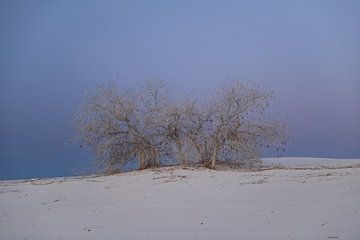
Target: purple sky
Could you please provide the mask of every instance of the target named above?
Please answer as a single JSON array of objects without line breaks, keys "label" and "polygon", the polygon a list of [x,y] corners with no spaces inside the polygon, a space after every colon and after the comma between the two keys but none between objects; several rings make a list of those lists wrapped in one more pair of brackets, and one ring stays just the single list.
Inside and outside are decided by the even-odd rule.
[{"label": "purple sky", "polygon": [[132,85],[140,83],[150,76],[156,75],[168,81],[178,94],[203,95],[211,89],[221,86],[226,79],[237,76],[251,80],[259,81],[276,92],[278,97],[273,109],[288,124],[290,138],[296,141],[288,146],[285,156],[300,156],[360,158],[360,1],[39,1],[0,1],[0,178],[16,178],[72,175],[73,171],[84,166],[92,156],[66,141],[74,135],[70,122],[81,98],[83,87],[91,87],[97,82],[120,80],[125,84]]}]

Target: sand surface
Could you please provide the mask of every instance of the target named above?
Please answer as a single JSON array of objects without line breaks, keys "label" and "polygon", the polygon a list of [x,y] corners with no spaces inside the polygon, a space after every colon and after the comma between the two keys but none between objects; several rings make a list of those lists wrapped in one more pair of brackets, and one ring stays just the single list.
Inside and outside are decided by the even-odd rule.
[{"label": "sand surface", "polygon": [[[315,239],[360,239],[360,168],[354,167],[360,160],[354,160],[316,159],[296,158],[297,163],[288,166],[310,166],[310,169],[274,169],[263,171],[241,171],[237,170],[217,171],[195,168],[185,170],[171,167],[154,170],[140,171],[110,176],[97,176],[10,181],[0,181],[0,239],[8,240],[77,239],[193,239]],[[285,167],[291,158],[277,160]],[[265,159],[265,165],[272,165],[271,159]],[[324,167],[312,169],[311,165]]]}]

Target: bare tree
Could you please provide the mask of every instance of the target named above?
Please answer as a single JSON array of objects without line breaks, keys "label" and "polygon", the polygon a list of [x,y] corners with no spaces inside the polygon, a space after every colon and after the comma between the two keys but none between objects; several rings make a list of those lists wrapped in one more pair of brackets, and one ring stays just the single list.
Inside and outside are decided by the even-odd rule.
[{"label": "bare tree", "polygon": [[172,147],[172,149],[181,166],[185,168],[189,164],[198,162],[200,158],[199,156],[194,156],[194,153],[199,152],[197,139],[196,135],[200,134],[198,131],[203,129],[197,129],[198,122],[194,119],[195,116],[199,116],[196,109],[196,103],[194,100],[186,99],[188,100],[180,103],[174,103],[171,105],[169,105],[165,113],[163,124],[165,129],[165,136],[167,140]]},{"label": "bare tree", "polygon": [[112,173],[121,171],[125,164],[131,162],[138,161],[140,169],[160,165],[159,159],[162,152],[164,152],[164,138],[160,123],[160,112],[163,106],[164,98],[160,89],[154,85],[148,85],[145,90],[139,92],[135,91],[123,91],[115,84],[97,86],[95,93],[89,95],[85,104],[75,118],[75,126],[78,131],[79,140],[90,147],[97,157],[98,162],[105,172]]},{"label": "bare tree", "polygon": [[115,84],[97,86],[95,92],[89,95],[84,106],[75,118],[75,125],[78,131],[79,140],[90,147],[97,157],[100,167],[107,173],[119,172],[129,163],[138,163],[140,169],[161,166],[168,159],[177,162],[183,167],[196,163],[200,163],[215,170],[216,163],[243,163],[246,159],[253,163],[259,162],[263,148],[272,145],[278,147],[284,144],[284,127],[280,122],[266,120],[264,113],[269,101],[273,99],[273,94],[266,91],[259,87],[237,81],[232,85],[219,91],[207,104],[199,105],[197,101],[190,99],[181,102],[177,101],[171,101],[168,96],[168,89],[165,83],[158,80],[147,82],[145,87],[139,90],[125,91]]},{"label": "bare tree", "polygon": [[264,111],[270,103],[268,102],[274,98],[273,93],[268,92],[257,86],[239,81],[235,81],[232,86],[225,88],[218,92],[210,106],[204,118],[206,127],[205,132],[206,139],[205,148],[207,159],[207,166],[214,170],[216,162],[219,158],[220,153],[228,159],[238,161],[245,159],[255,162],[260,160],[260,156],[264,146],[283,144],[285,135],[284,129],[283,125],[277,122],[267,121],[264,115]]},{"label": "bare tree", "polygon": [[163,123],[164,121],[164,113],[169,106],[170,103],[168,97],[168,88],[163,80],[153,79],[146,82],[145,88],[144,88],[137,92],[133,99],[136,100],[136,104],[138,107],[138,120],[137,125],[140,127],[144,142],[140,142],[138,148],[141,149],[139,157],[140,161],[140,170],[149,167],[156,167],[161,165],[161,161],[170,151],[166,141]]}]

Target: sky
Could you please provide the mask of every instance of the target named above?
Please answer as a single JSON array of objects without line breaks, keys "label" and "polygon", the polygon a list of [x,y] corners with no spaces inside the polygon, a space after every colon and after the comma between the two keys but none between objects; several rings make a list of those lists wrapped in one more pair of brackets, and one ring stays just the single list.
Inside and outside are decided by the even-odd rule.
[{"label": "sky", "polygon": [[75,135],[72,125],[72,119],[83,98],[83,90],[98,83],[116,81],[132,86],[140,84],[151,76],[157,76],[167,81],[177,94],[200,96],[208,94],[209,90],[219,87],[228,79],[236,77],[261,83],[276,93],[277,98],[273,105],[273,112],[287,124],[289,137],[293,140],[287,147],[284,156],[304,156],[360,159],[360,1],[167,1],[40,1],[15,1],[5,0],[0,2],[0,179],[11,179],[75,175],[82,172],[94,158],[90,153],[69,142]]}]

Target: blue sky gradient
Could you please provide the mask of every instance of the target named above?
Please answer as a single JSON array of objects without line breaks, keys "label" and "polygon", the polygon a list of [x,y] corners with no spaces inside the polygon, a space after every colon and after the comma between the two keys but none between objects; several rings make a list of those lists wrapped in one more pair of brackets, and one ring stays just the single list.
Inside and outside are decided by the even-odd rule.
[{"label": "blue sky gradient", "polygon": [[290,137],[295,141],[288,146],[285,156],[304,156],[350,158],[360,158],[360,1],[0,1],[0,177],[5,179],[72,175],[85,166],[94,156],[67,141],[74,136],[71,120],[82,98],[83,88],[92,86],[96,83],[117,80],[126,85],[134,86],[155,75],[169,82],[178,94],[200,96],[208,94],[209,90],[221,86],[227,78],[238,77],[260,82],[275,91],[278,97],[273,109],[288,125]]}]

